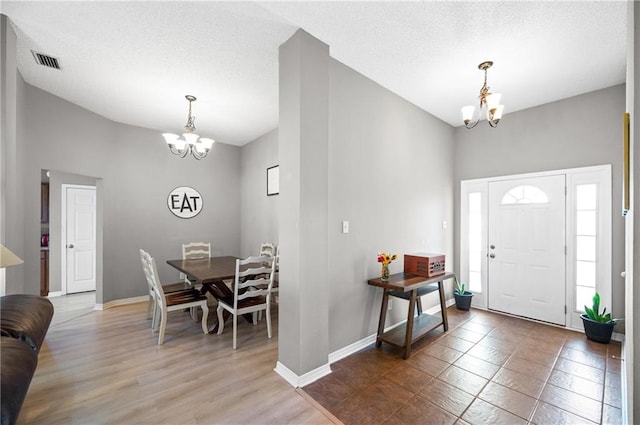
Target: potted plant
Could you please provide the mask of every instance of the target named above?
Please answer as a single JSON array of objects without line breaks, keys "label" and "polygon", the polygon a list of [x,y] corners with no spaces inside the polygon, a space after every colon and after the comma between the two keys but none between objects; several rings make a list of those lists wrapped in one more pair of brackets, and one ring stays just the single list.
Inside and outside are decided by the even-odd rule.
[{"label": "potted plant", "polygon": [[600,295],[596,292],[592,300],[592,307],[590,308],[585,305],[585,313],[581,315],[586,335],[589,340],[601,343],[609,343],[617,320],[611,318],[611,314],[606,312],[606,306],[600,314]]},{"label": "potted plant", "polygon": [[455,276],[455,285],[454,293],[456,308],[460,310],[469,310],[472,301],[473,293],[466,290],[466,285],[458,280],[457,276]]}]

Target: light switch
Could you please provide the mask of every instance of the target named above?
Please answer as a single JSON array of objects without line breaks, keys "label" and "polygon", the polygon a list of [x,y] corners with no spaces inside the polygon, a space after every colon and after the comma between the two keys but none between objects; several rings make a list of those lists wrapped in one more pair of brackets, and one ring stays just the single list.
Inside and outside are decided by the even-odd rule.
[{"label": "light switch", "polygon": [[349,233],[349,222],[347,221],[342,221],[342,233],[345,234]]},{"label": "light switch", "polygon": [[442,220],[442,229],[445,230],[448,228],[448,223],[445,219],[443,222]]}]

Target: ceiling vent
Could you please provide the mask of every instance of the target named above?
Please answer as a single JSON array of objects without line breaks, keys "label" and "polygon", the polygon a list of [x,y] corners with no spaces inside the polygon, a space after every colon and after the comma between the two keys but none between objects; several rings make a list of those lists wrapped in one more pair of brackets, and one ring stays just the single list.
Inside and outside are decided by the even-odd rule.
[{"label": "ceiling vent", "polygon": [[61,69],[57,58],[40,53],[36,52],[32,50],[32,53],[37,63],[40,65],[60,70]]}]

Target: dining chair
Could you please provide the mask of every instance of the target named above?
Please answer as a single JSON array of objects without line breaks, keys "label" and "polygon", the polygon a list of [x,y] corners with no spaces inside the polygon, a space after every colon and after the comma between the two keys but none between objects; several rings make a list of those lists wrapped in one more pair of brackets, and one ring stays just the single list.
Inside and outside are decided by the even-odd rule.
[{"label": "dining chair", "polygon": [[279,284],[278,274],[279,262],[279,247],[272,243],[267,242],[263,242],[260,247],[259,256],[268,256],[275,257],[276,261],[275,269],[276,269],[274,277],[274,282],[272,288],[272,292],[278,292]]},{"label": "dining chair", "polygon": [[275,270],[275,256],[259,256],[236,260],[235,275],[233,286],[233,295],[225,298],[219,298],[217,311],[219,327],[218,334],[222,334],[224,327],[223,310],[228,311],[233,317],[233,349],[237,349],[237,319],[239,315],[253,313],[253,325],[257,324],[257,312],[265,311],[267,326],[267,337],[271,339],[271,327],[270,306],[271,294]]},{"label": "dining chair", "polygon": [[[211,257],[211,247],[210,243],[202,242],[189,242],[191,243],[182,244],[182,260],[193,259],[203,259]],[[195,282],[191,281],[185,273],[184,278],[185,288],[195,287]],[[191,312],[192,320],[197,321],[196,309],[192,307]]]},{"label": "dining chair", "polygon": [[267,242],[263,242],[260,247],[259,256],[263,256],[265,255],[270,256],[274,256],[275,252],[275,244]]},{"label": "dining chair", "polygon": [[209,258],[211,255],[211,248],[210,243],[200,242],[190,242],[192,243],[182,244],[182,259],[196,259]]},{"label": "dining chair", "polygon": [[[154,299],[154,292],[149,284],[149,297],[147,307],[147,319],[153,318],[154,320],[152,320],[152,328],[154,323],[156,310],[157,305]],[[165,294],[180,291],[185,289],[185,282],[178,282],[174,283],[162,285]],[[153,310],[153,317],[152,316],[152,308]]]},{"label": "dining chair", "polygon": [[158,345],[163,345],[168,316],[168,312],[193,307],[201,307],[203,312],[201,324],[203,333],[208,334],[207,322],[208,314],[207,298],[192,288],[182,290],[170,293],[165,293],[160,283],[155,260],[144,250],[140,249],[140,255],[144,273],[156,306],[154,310],[152,325],[152,330],[155,332],[159,330]]}]

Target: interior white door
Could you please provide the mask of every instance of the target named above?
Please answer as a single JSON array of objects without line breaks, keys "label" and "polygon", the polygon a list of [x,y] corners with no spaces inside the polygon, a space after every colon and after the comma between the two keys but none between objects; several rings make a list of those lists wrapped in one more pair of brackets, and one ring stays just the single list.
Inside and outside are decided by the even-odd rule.
[{"label": "interior white door", "polygon": [[492,182],[489,183],[488,278],[488,305],[490,309],[562,325],[565,325],[565,175],[550,176]]},{"label": "interior white door", "polygon": [[66,187],[66,293],[75,293],[96,290],[96,189],[90,187],[84,188]]}]

